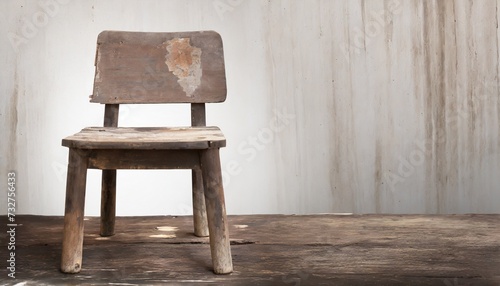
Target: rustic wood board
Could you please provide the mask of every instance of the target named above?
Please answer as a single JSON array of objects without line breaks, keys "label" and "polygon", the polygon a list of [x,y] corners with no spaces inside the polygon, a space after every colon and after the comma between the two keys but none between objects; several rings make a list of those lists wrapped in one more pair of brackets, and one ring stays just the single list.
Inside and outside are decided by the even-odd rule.
[{"label": "rustic wood board", "polygon": [[150,150],[120,149],[101,149],[95,149],[88,152],[89,164],[88,168],[103,169],[103,170],[124,169],[192,169],[198,167],[200,163],[198,152],[193,152],[193,150]]},{"label": "rustic wood board", "polygon": [[62,140],[62,145],[70,148],[89,149],[188,149],[201,149],[225,147],[225,137],[218,127],[179,127],[175,128],[165,127],[91,127],[85,128],[78,133],[67,137]]},{"label": "rustic wood board", "polygon": [[[99,218],[86,218],[82,273],[72,275],[59,273],[63,219],[59,217],[18,216],[16,221],[22,225],[16,229],[18,262],[15,282],[6,276],[0,277],[0,285],[27,282],[23,285],[43,285],[93,283],[101,285],[113,283],[144,284],[184,283],[188,284],[275,285],[350,285],[500,285],[500,215],[352,215],[346,216],[328,215],[295,216],[273,215],[229,216],[231,244],[235,272],[229,275],[212,275],[208,238],[194,237],[191,217],[118,217],[116,221],[116,236],[104,238],[99,237]],[[6,245],[6,231],[1,232],[0,245]]]},{"label": "rustic wood board", "polygon": [[222,40],[219,34],[213,31],[162,33],[111,31],[104,31],[98,35],[96,58],[96,70],[93,95],[91,95],[91,102],[112,104],[129,103],[192,103],[221,102],[225,100],[227,94]]}]

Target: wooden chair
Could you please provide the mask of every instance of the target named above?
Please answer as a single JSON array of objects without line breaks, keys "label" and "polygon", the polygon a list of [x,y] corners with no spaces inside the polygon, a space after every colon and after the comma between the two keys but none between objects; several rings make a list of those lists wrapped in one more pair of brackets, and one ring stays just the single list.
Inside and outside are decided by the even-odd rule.
[{"label": "wooden chair", "polygon": [[[205,103],[222,102],[226,99],[226,85],[222,41],[219,34],[213,31],[168,33],[155,33],[104,31],[98,36],[96,58],[96,69],[93,94],[90,101],[105,104],[104,127],[90,127],[62,140],[62,145],[69,148],[69,158],[67,178],[61,271],[67,273],[78,273],[82,266],[82,258],[86,178],[87,168],[102,169],[101,223],[100,236],[110,236],[114,234],[116,193],[116,169],[192,169],[194,233],[198,236],[209,236],[214,273],[225,274],[233,271],[218,148],[225,147],[225,139],[218,127],[206,127]],[[119,104],[131,104],[136,103],[191,103],[191,127],[169,128],[126,128],[118,127]]]}]

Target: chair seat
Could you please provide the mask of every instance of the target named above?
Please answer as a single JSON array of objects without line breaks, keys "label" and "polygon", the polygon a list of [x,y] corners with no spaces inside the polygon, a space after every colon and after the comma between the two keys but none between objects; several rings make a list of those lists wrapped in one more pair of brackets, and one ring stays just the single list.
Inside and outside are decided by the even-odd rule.
[{"label": "chair seat", "polygon": [[73,135],[67,137],[62,140],[62,145],[70,148],[83,149],[148,149],[152,150],[165,149],[204,149],[225,147],[226,143],[225,137],[218,127],[178,127],[174,128],[166,127],[88,127]]}]

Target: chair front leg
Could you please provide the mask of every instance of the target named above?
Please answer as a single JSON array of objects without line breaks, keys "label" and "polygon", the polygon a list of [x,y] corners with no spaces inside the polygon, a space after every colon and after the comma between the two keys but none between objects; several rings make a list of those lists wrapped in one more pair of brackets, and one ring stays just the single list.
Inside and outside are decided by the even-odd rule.
[{"label": "chair front leg", "polygon": [[62,247],[61,271],[65,273],[76,273],[80,272],[82,264],[82,255],[84,228],[84,213],[85,197],[86,179],[88,163],[88,157],[82,150],[70,149],[69,154],[66,193],[65,208],[64,227]]},{"label": "chair front leg", "polygon": [[116,202],[116,170],[102,170],[101,208],[100,219],[101,219],[100,228],[100,235],[104,237],[110,236],[114,235],[115,231]]},{"label": "chair front leg", "polygon": [[220,163],[219,148],[201,150],[200,158],[203,177],[205,199],[209,231],[210,244],[213,266],[213,271],[217,274],[227,274],[233,271],[232,259],[231,255],[228,225],[226,214],[221,168]]},{"label": "chair front leg", "polygon": [[192,189],[193,211],[194,234],[199,237],[205,237],[209,235],[208,225],[207,218],[205,203],[203,182],[202,173],[199,167],[192,170]]}]

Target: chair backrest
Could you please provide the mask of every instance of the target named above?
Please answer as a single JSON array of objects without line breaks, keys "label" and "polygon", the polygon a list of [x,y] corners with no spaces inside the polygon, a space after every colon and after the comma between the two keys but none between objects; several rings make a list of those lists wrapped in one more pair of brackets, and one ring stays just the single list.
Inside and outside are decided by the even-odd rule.
[{"label": "chair backrest", "polygon": [[213,31],[163,33],[104,31],[98,35],[96,58],[95,63],[96,69],[93,94],[90,101],[105,104],[156,103],[198,103],[221,102],[225,100],[227,91],[226,86],[222,40],[219,34]]}]

